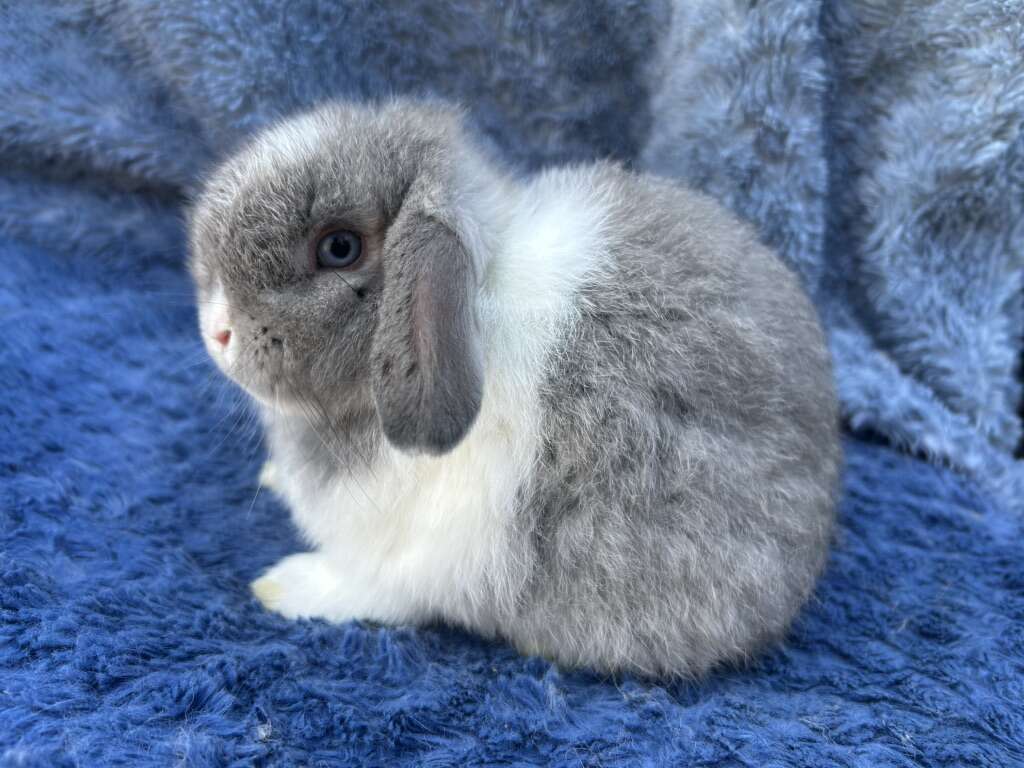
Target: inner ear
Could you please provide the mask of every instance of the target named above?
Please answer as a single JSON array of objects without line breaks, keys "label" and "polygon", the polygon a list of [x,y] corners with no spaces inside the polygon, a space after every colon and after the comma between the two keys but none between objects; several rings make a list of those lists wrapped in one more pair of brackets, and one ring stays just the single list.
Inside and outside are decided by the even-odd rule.
[{"label": "inner ear", "polygon": [[474,309],[475,277],[472,258],[456,233],[446,224],[419,209],[404,206],[385,239],[383,294],[371,362],[374,398],[385,435],[392,444],[403,450],[441,454],[453,449],[469,431],[481,407],[483,387],[483,364]]}]

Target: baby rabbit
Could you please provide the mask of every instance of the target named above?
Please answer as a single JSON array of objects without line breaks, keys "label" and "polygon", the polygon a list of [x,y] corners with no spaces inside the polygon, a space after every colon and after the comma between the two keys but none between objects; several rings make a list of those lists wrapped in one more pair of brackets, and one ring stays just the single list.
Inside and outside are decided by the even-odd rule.
[{"label": "baby rabbit", "polygon": [[331,104],[269,128],[212,174],[191,212],[190,239],[202,334],[214,361],[256,400],[265,424],[275,486],[313,550],[284,558],[251,586],[261,603],[285,616],[411,624],[441,620],[510,640],[520,651],[607,673],[693,677],[724,661],[740,661],[783,634],[812,590],[825,561],[833,523],[840,450],[829,358],[814,310],[789,270],[738,220],[705,196],[607,163],[556,169],[521,180],[498,168],[467,136],[460,111],[442,104],[398,100],[377,106]]}]

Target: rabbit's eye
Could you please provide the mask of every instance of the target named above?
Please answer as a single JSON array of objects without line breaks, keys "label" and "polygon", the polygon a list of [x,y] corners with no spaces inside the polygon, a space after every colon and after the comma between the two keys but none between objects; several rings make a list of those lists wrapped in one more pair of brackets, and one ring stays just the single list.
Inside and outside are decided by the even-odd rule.
[{"label": "rabbit's eye", "polygon": [[317,244],[316,251],[317,262],[320,267],[327,268],[345,268],[350,267],[358,261],[361,255],[361,239],[356,233],[346,230],[336,230],[323,235]]}]

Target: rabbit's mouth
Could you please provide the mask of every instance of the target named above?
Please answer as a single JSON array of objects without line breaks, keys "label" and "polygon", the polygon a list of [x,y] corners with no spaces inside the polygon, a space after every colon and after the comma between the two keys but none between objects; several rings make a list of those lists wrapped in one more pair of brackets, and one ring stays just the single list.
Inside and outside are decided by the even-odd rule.
[{"label": "rabbit's mouth", "polygon": [[236,356],[231,360],[225,360],[221,367],[224,373],[256,400],[265,406],[274,410],[291,410],[298,398],[297,394],[303,390],[302,383],[294,380],[288,373],[286,340],[273,334],[269,329],[261,326],[244,338]]},{"label": "rabbit's mouth", "polygon": [[288,377],[278,374],[273,374],[264,369],[251,370],[251,368],[242,372],[225,371],[229,378],[254,400],[269,412],[285,415],[299,415],[309,410],[308,399],[300,385],[290,382]]},{"label": "rabbit's mouth", "polygon": [[268,323],[264,323],[248,312],[233,306],[218,279],[211,292],[199,300],[200,328],[207,351],[223,373],[262,404],[273,407],[278,403],[292,399],[287,396],[289,378],[286,374],[286,339]]},{"label": "rabbit's mouth", "polygon": [[249,395],[270,412],[284,415],[301,416],[308,420],[344,420],[347,414],[361,409],[364,398],[357,397],[357,388],[351,389],[349,397],[336,396],[332,398],[317,390],[307,369],[291,357],[286,341],[271,337],[265,342],[254,342],[247,355],[223,371]]}]

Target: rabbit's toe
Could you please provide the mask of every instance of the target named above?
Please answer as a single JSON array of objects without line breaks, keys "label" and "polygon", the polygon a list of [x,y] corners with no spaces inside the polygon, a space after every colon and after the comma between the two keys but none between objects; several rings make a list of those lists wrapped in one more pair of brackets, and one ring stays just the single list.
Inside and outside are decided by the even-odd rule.
[{"label": "rabbit's toe", "polygon": [[276,490],[277,485],[277,467],[275,463],[268,459],[264,464],[260,472],[258,480],[260,486],[267,488],[271,490]]},{"label": "rabbit's toe", "polygon": [[340,590],[339,577],[321,554],[313,552],[295,554],[283,559],[250,585],[251,592],[266,609],[280,614],[288,618],[310,618],[314,617],[335,618],[338,610],[337,597]]}]

